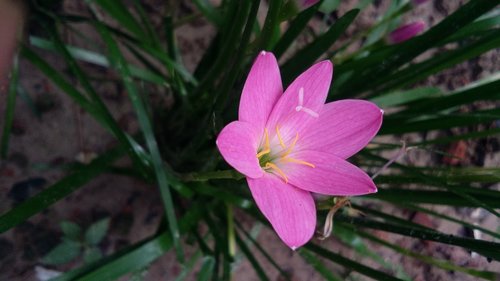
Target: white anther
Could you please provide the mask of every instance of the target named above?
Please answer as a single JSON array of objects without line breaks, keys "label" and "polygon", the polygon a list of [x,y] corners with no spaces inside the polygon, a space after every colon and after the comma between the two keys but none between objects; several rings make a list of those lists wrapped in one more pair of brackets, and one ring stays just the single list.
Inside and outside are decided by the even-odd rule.
[{"label": "white anther", "polygon": [[266,55],[267,52],[265,51],[261,51],[260,54],[262,55]]},{"label": "white anther", "polygon": [[298,95],[299,101],[298,106],[296,106],[295,110],[298,112],[302,111],[306,113],[315,118],[316,118],[320,115],[319,114],[312,110],[308,108],[303,106],[304,98],[304,89],[302,86],[300,89],[299,87]]},{"label": "white anther", "polygon": [[299,90],[299,105],[298,103],[299,107],[301,107],[303,106],[304,92],[304,88],[301,87]]},{"label": "white anther", "polygon": [[308,108],[304,107],[302,107],[301,111],[305,112],[306,113],[315,118],[318,118],[319,116],[319,114],[312,110]]}]

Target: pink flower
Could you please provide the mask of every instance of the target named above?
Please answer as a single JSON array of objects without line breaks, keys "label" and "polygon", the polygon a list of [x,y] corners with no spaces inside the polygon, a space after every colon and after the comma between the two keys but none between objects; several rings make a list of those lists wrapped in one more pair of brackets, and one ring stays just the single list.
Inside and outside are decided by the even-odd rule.
[{"label": "pink flower", "polygon": [[396,44],[405,41],[414,37],[425,29],[425,24],[423,21],[419,20],[419,21],[404,25],[398,28],[390,33],[388,39],[389,43],[394,44]]},{"label": "pink flower", "polygon": [[373,103],[360,100],[343,100],[325,104],[332,77],[333,68],[330,61],[323,61],[314,65],[303,73],[283,92],[279,68],[273,53],[262,51],[255,61],[244,85],[239,108],[239,120],[228,124],[220,133],[217,139],[217,145],[224,159],[237,170],[246,176],[249,187],[256,204],[271,224],[281,239],[292,249],[302,246],[312,237],[316,226],[316,212],[315,205],[311,192],[328,195],[347,196],[367,194],[377,192],[376,187],[368,175],[357,167],[344,160],[361,150],[375,136],[381,125],[383,112]]}]

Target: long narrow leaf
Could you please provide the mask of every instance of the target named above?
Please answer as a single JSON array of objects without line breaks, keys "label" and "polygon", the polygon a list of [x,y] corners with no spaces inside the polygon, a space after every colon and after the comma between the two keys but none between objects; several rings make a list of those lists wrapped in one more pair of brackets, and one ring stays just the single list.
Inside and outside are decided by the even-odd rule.
[{"label": "long narrow leaf", "polygon": [[179,261],[183,262],[184,256],[180,241],[180,236],[173,202],[170,189],[169,176],[174,177],[171,175],[167,175],[154,134],[145,105],[136,88],[132,80],[129,69],[121,52],[118,46],[107,29],[104,25],[96,24],[96,27],[109,48],[109,53],[111,58],[111,62],[121,75],[130,97],[135,110],[150,153],[161,195],[164,205],[165,211],[173,241]]},{"label": "long narrow leaf", "polygon": [[9,84],[6,106],[5,113],[4,124],[0,146],[0,158],[5,160],[7,156],[10,136],[13,123],[16,101],[18,85],[19,71],[19,64],[18,59],[16,56],[14,63]]}]

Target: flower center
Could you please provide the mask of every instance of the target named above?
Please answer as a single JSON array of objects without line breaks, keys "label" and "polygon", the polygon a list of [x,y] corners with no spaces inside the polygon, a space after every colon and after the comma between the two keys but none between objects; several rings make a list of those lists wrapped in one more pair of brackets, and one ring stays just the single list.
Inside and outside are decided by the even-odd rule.
[{"label": "flower center", "polygon": [[301,160],[290,157],[290,155],[294,149],[299,137],[298,132],[292,142],[288,146],[285,142],[281,134],[278,126],[276,126],[276,134],[277,142],[275,141],[271,144],[267,127],[264,132],[264,139],[256,155],[259,160],[259,164],[266,172],[275,174],[283,179],[288,184],[288,179],[284,171],[284,163],[294,163],[308,166],[312,168],[316,168],[314,164]]}]

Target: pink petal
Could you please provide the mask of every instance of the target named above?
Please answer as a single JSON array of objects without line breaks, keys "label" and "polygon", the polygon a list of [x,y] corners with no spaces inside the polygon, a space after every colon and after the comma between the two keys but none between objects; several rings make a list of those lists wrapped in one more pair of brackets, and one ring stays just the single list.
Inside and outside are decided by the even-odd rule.
[{"label": "pink petal", "polygon": [[[293,81],[276,104],[270,116],[266,126],[270,132],[275,130],[276,126],[280,127],[283,138],[287,141],[295,137],[296,133],[300,134],[302,130],[308,126],[310,122],[317,120],[319,114],[324,105],[332,79],[333,67],[330,61],[322,61],[312,66]],[[302,91],[303,95],[302,102],[300,96]]]},{"label": "pink petal", "polygon": [[239,110],[239,120],[251,123],[255,126],[258,131],[263,131],[264,127],[273,107],[283,92],[281,78],[278,64],[274,55],[270,52],[262,51],[256,59],[249,73],[242,92]]},{"label": "pink petal", "polygon": [[324,151],[345,159],[353,155],[366,146],[377,133],[381,126],[383,117],[383,111],[374,104],[370,102],[361,100],[342,100],[326,104],[321,112],[317,122],[313,123],[303,134],[299,139],[300,143],[300,149],[320,151]]},{"label": "pink petal", "polygon": [[280,179],[273,175],[266,173],[262,178],[256,179],[247,178],[248,183],[253,197],[258,207],[270,222],[274,229],[285,244],[294,250],[308,242],[314,233],[316,224],[316,213],[314,201],[310,193],[285,183]]},{"label": "pink petal", "polygon": [[314,165],[314,168],[306,165],[289,162],[282,168],[288,179],[289,183],[302,189],[313,192],[322,194],[340,196],[353,196],[367,194],[376,192],[377,188],[369,176],[359,168],[343,159],[331,154],[310,150],[308,151],[301,151],[293,153],[289,156],[295,159],[305,161]]},{"label": "pink petal", "polygon": [[258,144],[260,140],[260,136],[255,127],[248,123],[239,121],[234,121],[223,128],[223,129],[218,136],[216,143],[219,150],[225,160],[239,172],[249,177],[254,178],[261,177],[264,173],[259,164],[258,158],[256,156]]}]

